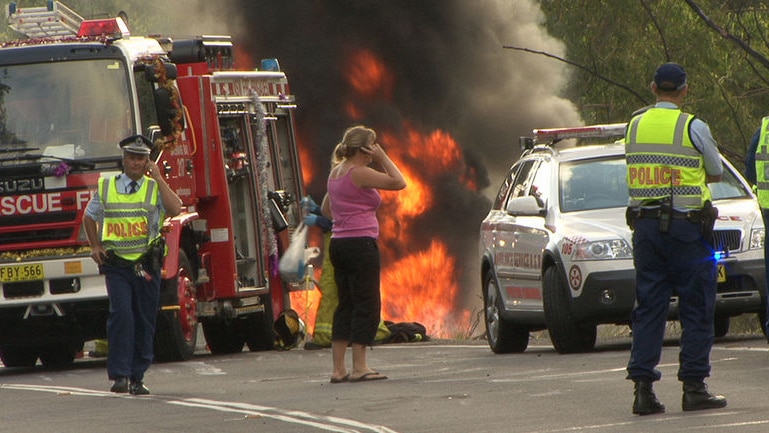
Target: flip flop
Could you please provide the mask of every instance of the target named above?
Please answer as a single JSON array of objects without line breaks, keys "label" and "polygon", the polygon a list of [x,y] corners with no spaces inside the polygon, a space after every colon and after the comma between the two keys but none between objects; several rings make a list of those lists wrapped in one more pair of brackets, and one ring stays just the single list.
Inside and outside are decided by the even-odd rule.
[{"label": "flip flop", "polygon": [[339,378],[331,377],[330,382],[332,384],[336,384],[348,382],[350,379],[350,375],[348,372],[348,374],[341,378]]},{"label": "flip flop", "polygon": [[387,376],[386,376],[374,371],[363,374],[362,376],[355,378],[350,377],[348,382],[364,382],[382,380],[387,379]]}]

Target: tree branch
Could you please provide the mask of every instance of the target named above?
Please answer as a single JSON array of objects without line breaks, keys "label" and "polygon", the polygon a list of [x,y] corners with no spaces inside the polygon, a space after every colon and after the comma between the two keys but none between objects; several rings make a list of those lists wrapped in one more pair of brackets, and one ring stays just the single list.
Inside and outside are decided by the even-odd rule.
[{"label": "tree branch", "polygon": [[655,15],[648,4],[647,0],[641,0],[641,4],[646,11],[653,24],[659,35],[665,52],[665,58],[670,62],[670,53],[668,49],[668,45],[663,32],[657,20]]},{"label": "tree branch", "polygon": [[731,40],[738,46],[751,56],[758,60],[763,66],[769,69],[769,59],[753,49],[745,42],[739,38],[731,34],[725,29],[716,24],[714,21],[705,14],[695,1],[691,0],[684,0],[697,15],[710,27],[721,35],[725,39]]},{"label": "tree branch", "polygon": [[619,83],[592,70],[585,66],[561,57],[553,54],[522,47],[510,46],[505,45],[503,48],[527,52],[541,55],[558,60],[562,62],[578,68],[587,72],[599,79],[621,88],[632,94],[644,105],[648,105],[649,101],[633,89],[621,83]]}]

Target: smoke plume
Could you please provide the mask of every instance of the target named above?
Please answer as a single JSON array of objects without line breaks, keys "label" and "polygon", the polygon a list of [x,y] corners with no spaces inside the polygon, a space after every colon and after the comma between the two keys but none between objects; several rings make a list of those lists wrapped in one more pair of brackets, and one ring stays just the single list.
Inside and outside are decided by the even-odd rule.
[{"label": "smoke plume", "polygon": [[[533,128],[573,125],[582,123],[573,104],[558,95],[568,76],[563,65],[551,59],[502,48],[511,44],[563,55],[565,47],[543,30],[544,17],[535,0],[231,0],[207,2],[200,0],[194,16],[184,20],[190,27],[178,30],[188,34],[231,33],[258,68],[258,59],[275,57],[289,77],[292,92],[297,98],[296,124],[301,145],[311,150],[313,170],[316,174],[306,189],[317,200],[324,195],[331,153],[346,127],[359,123],[404,134],[404,124],[427,135],[434,131],[446,131],[458,144],[474,189],[458,179],[459,174],[444,174],[431,180],[438,201],[413,224],[413,245],[402,245],[401,249],[420,248],[435,238],[446,241],[450,253],[458,257],[461,292],[456,301],[461,308],[479,301],[478,230],[502,177],[519,154],[518,137],[530,133]],[[348,79],[351,54],[362,49],[370,51],[394,73],[389,97],[364,100],[353,94]],[[352,99],[366,110],[359,122],[351,119],[345,105]],[[203,28],[199,16],[216,17],[227,28]],[[407,140],[403,140],[404,152],[419,155]],[[427,166],[434,162],[428,156],[417,164]],[[438,285],[441,278],[454,276],[435,276]]]}]

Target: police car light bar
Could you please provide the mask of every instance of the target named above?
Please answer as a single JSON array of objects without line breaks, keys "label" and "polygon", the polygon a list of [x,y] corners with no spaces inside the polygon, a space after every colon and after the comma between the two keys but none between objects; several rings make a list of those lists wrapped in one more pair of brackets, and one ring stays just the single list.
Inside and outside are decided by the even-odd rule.
[{"label": "police car light bar", "polygon": [[621,137],[625,135],[625,131],[626,123],[594,125],[580,127],[554,128],[548,129],[533,129],[537,142],[543,142],[548,141],[553,142],[570,138],[600,138]]}]

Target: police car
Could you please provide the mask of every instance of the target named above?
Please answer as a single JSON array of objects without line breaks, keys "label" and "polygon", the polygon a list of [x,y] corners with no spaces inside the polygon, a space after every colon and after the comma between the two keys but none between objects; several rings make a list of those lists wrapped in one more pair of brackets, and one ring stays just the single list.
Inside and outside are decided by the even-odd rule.
[{"label": "police car", "polygon": [[[594,349],[598,324],[628,324],[634,303],[635,272],[633,267],[631,233],[624,218],[628,200],[624,146],[618,141],[624,135],[625,123],[584,127],[534,130],[535,136],[521,139],[523,154],[513,165],[503,181],[490,211],[482,223],[480,233],[481,278],[488,342],[494,353],[524,352],[527,348],[530,332],[546,329],[558,353],[586,352]],[[715,228],[718,281],[715,326],[716,337],[728,333],[730,317],[747,313],[758,313],[763,324],[765,317],[765,284],[763,250],[764,228],[757,202],[750,186],[733,166],[724,158],[723,181],[709,185],[719,216]],[[669,321],[676,319],[677,301],[675,295],[671,300]],[[587,140],[604,144],[581,144]]]}]

